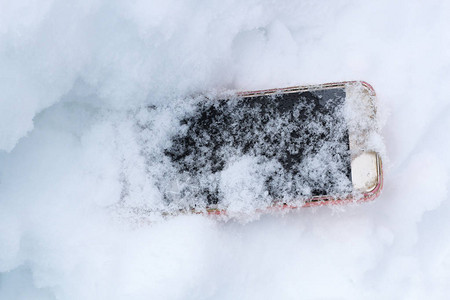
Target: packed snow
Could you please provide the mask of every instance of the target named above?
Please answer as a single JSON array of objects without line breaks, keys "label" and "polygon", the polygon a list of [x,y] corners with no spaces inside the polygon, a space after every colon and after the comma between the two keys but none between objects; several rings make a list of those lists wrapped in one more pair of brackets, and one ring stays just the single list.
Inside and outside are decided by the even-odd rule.
[{"label": "packed snow", "polygon": [[[450,1],[272,1],[268,0],[106,1],[0,1],[0,299],[424,299],[446,299],[450,291],[450,208],[449,183],[450,161],[450,85]],[[365,80],[374,86],[378,99],[377,111],[382,135],[372,136],[366,143],[383,154],[385,176],[383,194],[373,202],[346,206],[307,208],[283,214],[263,214],[250,220],[222,219],[196,214],[165,215],[180,206],[176,201],[168,203],[159,191],[179,183],[169,180],[173,165],[163,151],[171,146],[171,138],[182,132],[179,121],[193,110],[195,99],[239,91],[344,81]],[[229,191],[223,201],[232,211],[248,210],[248,199],[265,193],[261,173],[251,167],[258,161],[269,173],[280,166],[257,156],[242,155],[231,161],[216,178],[221,189]]]}]

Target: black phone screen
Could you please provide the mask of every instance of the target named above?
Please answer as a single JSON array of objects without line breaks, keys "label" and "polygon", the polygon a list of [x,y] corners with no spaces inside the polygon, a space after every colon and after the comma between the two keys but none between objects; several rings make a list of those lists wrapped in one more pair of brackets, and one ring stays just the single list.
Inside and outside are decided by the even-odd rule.
[{"label": "black phone screen", "polygon": [[307,199],[314,196],[347,194],[352,191],[348,129],[344,116],[345,88],[333,88],[329,89],[306,91],[218,100],[206,100],[198,102],[195,111],[181,121],[183,131],[173,137],[171,146],[164,151],[186,183],[178,197],[191,197],[208,204],[219,204],[227,195],[227,189],[239,188],[240,197],[246,197],[241,190],[246,190],[250,197],[286,202],[290,199]]}]

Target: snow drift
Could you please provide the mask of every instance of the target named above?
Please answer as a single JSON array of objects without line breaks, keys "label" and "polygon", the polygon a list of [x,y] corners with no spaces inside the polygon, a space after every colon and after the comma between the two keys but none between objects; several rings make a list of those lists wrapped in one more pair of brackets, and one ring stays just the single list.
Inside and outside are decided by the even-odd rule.
[{"label": "snow drift", "polygon": [[[352,1],[181,1],[4,1],[0,2],[0,182],[0,299],[236,299],[324,299],[422,299],[446,299],[450,277],[450,210],[449,187],[450,75],[450,7],[447,1],[379,1],[375,3]],[[345,207],[306,209],[283,216],[265,216],[246,224],[231,221],[224,223],[199,215],[182,216],[166,219],[156,216],[141,218],[143,212],[162,205],[153,178],[148,176],[148,168],[157,173],[166,171],[156,160],[153,165],[147,164],[141,152],[142,146],[157,151],[172,128],[170,114],[183,110],[182,106],[165,113],[144,109],[153,106],[159,107],[207,92],[246,90],[348,80],[363,79],[373,84],[378,95],[387,155],[384,193],[374,203]],[[141,134],[148,140],[136,139],[134,128],[138,122],[151,122],[161,129]],[[113,209],[124,199],[138,211]]]}]

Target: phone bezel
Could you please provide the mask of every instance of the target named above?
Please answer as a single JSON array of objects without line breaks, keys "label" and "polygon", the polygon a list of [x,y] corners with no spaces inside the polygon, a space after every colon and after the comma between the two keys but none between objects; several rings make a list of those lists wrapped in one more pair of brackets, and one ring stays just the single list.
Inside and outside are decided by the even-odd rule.
[{"label": "phone bezel", "polygon": [[[340,197],[330,196],[329,195],[317,196],[305,200],[301,205],[282,203],[271,206],[266,209],[270,210],[289,209],[294,209],[302,207],[306,207],[344,204],[354,202],[361,202],[370,201],[378,197],[383,186],[383,172],[381,156],[377,153],[363,149],[355,149],[359,147],[350,141],[354,140],[349,135],[350,143],[350,148],[352,152],[366,153],[370,153],[375,156],[376,161],[375,170],[371,170],[376,174],[376,183],[371,186],[366,190],[360,191],[356,194],[351,194]],[[290,93],[338,88],[345,88],[350,85],[355,85],[359,84],[363,86],[368,99],[372,101],[376,101],[376,95],[375,91],[371,85],[364,81],[343,81],[345,82],[329,83],[316,85],[296,86],[283,88],[238,92],[237,96],[245,98],[249,98],[268,95]],[[210,214],[223,214],[225,211],[210,207],[207,212]],[[374,118],[376,114],[376,105],[372,105],[373,113]],[[355,158],[356,157],[352,157],[352,163]]]}]

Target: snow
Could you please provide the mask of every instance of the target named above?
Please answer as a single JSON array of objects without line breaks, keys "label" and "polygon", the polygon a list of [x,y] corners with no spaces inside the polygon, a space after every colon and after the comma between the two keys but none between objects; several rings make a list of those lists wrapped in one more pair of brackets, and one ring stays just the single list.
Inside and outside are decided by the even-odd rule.
[{"label": "snow", "polygon": [[[0,299],[363,299],[445,299],[450,289],[450,198],[449,194],[450,68],[450,3],[446,1],[272,1],[268,0],[154,1],[17,1],[0,1]],[[226,222],[200,215],[162,216],[151,211],[167,209],[158,191],[158,180],[169,171],[159,152],[170,143],[168,137],[177,130],[176,121],[200,95],[338,81],[362,79],[372,84],[377,92],[386,154],[384,192],[372,203],[342,207],[309,208],[282,215],[266,215],[246,223],[232,220]],[[257,176],[250,183],[236,168],[253,160],[245,156],[225,171],[223,186],[242,185],[244,194],[230,194],[230,200],[262,188]],[[379,136],[368,142],[380,146]],[[234,202],[238,211],[246,202]]]}]

